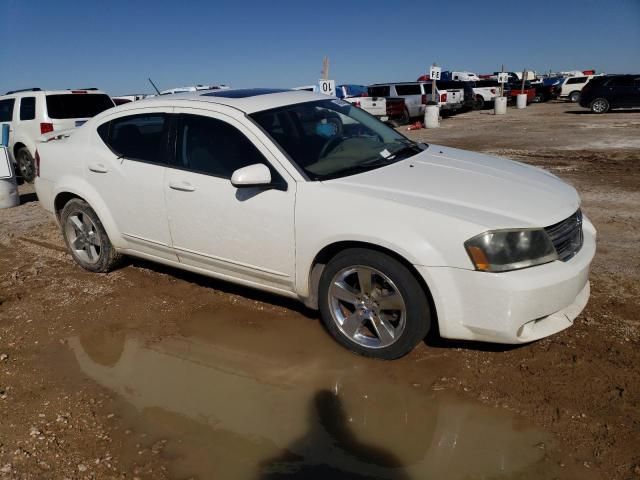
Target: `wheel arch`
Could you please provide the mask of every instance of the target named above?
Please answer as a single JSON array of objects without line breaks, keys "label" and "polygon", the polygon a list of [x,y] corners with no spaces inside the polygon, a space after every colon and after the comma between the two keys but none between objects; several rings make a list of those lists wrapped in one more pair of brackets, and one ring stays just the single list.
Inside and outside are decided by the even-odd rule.
[{"label": "wheel arch", "polygon": [[117,248],[126,248],[126,243],[123,239],[118,228],[105,204],[97,194],[89,189],[77,188],[60,188],[54,195],[53,203],[54,213],[59,224],[61,224],[60,214],[65,205],[72,199],[77,198],[86,202],[95,212],[103,226],[113,246]]},{"label": "wheel arch", "polygon": [[318,293],[320,278],[327,263],[339,252],[351,248],[359,248],[366,249],[383,253],[393,258],[398,261],[406,267],[418,282],[425,294],[429,303],[432,316],[432,322],[437,325],[437,313],[431,291],[425,280],[410,261],[400,254],[384,246],[363,241],[342,240],[334,242],[323,247],[315,256],[308,274],[309,288],[309,295],[304,301],[305,305],[314,309],[318,309]]}]

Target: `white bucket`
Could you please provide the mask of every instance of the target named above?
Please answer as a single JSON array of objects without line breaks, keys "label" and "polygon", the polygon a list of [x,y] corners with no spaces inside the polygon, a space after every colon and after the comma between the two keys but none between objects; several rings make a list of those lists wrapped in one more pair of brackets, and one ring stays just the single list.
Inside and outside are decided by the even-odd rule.
[{"label": "white bucket", "polygon": [[503,115],[506,113],[507,107],[507,98],[505,97],[495,97],[494,102],[494,114],[497,115]]},{"label": "white bucket", "polygon": [[9,158],[7,148],[4,146],[0,146],[0,208],[8,208],[17,206],[20,202],[19,197],[15,174],[12,164]]},{"label": "white bucket", "polygon": [[522,109],[526,108],[527,104],[527,94],[518,94],[516,98],[516,103],[517,109]]},{"label": "white bucket", "polygon": [[439,128],[439,115],[440,107],[437,105],[427,105],[425,109],[424,120],[424,128]]}]

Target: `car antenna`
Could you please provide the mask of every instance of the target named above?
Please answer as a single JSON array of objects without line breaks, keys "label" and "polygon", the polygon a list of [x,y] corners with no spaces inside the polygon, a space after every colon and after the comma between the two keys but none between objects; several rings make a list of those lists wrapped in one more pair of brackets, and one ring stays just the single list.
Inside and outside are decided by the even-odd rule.
[{"label": "car antenna", "polygon": [[156,91],[158,95],[161,95],[160,91],[158,89],[154,83],[149,77],[148,80]]}]

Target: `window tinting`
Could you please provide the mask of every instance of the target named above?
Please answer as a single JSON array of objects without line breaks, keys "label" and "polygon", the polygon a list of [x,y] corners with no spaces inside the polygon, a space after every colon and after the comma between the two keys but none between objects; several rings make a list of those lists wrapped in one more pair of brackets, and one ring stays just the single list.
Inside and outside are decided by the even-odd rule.
[{"label": "window tinting", "polygon": [[166,114],[144,114],[118,118],[99,126],[97,130],[99,135],[114,153],[128,159],[160,163],[166,163]]},{"label": "window tinting", "polygon": [[567,80],[566,84],[577,84],[584,83],[587,81],[587,77],[574,77],[576,78],[571,78]]},{"label": "window tinting", "polygon": [[0,101],[0,122],[8,122],[12,121],[14,104],[16,99],[8,99]]},{"label": "window tinting", "polygon": [[611,80],[609,84],[610,86],[619,87],[631,87],[635,86],[635,83],[633,77],[616,77],[612,79]]},{"label": "window tinting", "polygon": [[59,94],[55,95],[47,95],[46,101],[48,116],[53,119],[87,118],[92,117],[105,110],[114,107],[114,103],[108,95],[104,94]]},{"label": "window tinting", "polygon": [[246,166],[260,163],[269,166],[264,157],[244,134],[234,127],[225,122],[213,118],[194,115],[183,115],[178,132],[177,163],[178,167],[229,179],[235,170]]},{"label": "window tinting", "polygon": [[23,97],[20,102],[20,111],[19,120],[31,120],[35,119],[35,97]]},{"label": "window tinting", "polygon": [[396,91],[398,95],[421,95],[421,89],[419,84],[410,84],[408,85],[396,85]]},{"label": "window tinting", "polygon": [[369,96],[374,97],[389,97],[390,95],[390,87],[388,86],[369,86],[368,89]]}]

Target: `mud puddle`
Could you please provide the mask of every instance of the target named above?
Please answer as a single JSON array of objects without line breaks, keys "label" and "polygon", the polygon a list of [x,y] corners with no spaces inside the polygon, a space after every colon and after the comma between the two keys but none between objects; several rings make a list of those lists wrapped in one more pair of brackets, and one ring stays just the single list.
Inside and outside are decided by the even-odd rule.
[{"label": "mud puddle", "polygon": [[428,363],[372,361],[349,354],[322,337],[317,322],[288,320],[288,341],[285,345],[277,329],[252,328],[252,318],[260,318],[260,313],[238,305],[202,308],[180,322],[177,334],[162,338],[112,326],[68,339],[68,344],[82,372],[120,397],[117,413],[134,432],[145,432],[139,448],[156,450],[168,461],[174,477],[260,479],[287,478],[385,478],[402,479],[435,478],[553,478],[560,469],[560,454],[555,450],[550,436],[501,410],[473,403],[443,392],[431,371],[437,358]]}]

